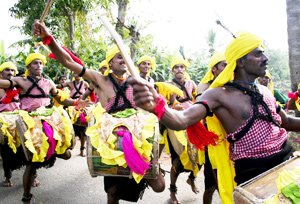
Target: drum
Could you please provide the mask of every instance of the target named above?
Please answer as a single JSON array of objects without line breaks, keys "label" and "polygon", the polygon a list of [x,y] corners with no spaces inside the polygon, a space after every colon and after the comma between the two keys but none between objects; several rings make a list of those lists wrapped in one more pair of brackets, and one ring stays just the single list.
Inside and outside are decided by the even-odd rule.
[{"label": "drum", "polygon": [[[132,177],[132,173],[128,167],[126,168],[116,165],[108,165],[102,162],[102,158],[100,154],[97,150],[91,143],[91,138],[87,133],[87,162],[90,174],[92,177],[103,176],[111,176],[128,177]],[[149,170],[145,173],[144,178],[151,179],[156,179],[159,172],[159,165],[158,161],[159,157],[159,145],[158,141],[159,131],[158,121],[155,125],[154,129],[154,133],[153,137],[148,141],[153,145],[151,157],[151,162]],[[115,145],[118,146],[118,140]]]},{"label": "drum", "polygon": [[27,130],[28,129],[26,125],[22,119],[20,118],[16,120],[17,132],[17,134],[21,141],[22,146],[25,156],[25,157],[27,161],[31,161],[32,160],[32,156],[33,156],[31,152],[29,151],[25,145],[26,138],[25,140],[24,134]]},{"label": "drum", "polygon": [[[235,188],[233,194],[235,204],[257,204],[262,203],[273,196],[278,193],[277,185],[276,184],[276,180],[278,177],[280,172],[284,170],[291,170],[295,168],[300,166],[300,156],[291,159],[267,171],[248,181],[240,185]],[[285,203],[292,203],[286,198],[280,194],[279,196],[278,203],[282,204]],[[300,183],[300,180],[296,182]]]}]

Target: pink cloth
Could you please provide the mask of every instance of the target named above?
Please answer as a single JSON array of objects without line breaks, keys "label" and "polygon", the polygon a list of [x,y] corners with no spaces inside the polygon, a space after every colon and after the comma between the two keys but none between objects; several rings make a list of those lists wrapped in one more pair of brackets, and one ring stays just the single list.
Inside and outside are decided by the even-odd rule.
[{"label": "pink cloth", "polygon": [[[279,152],[283,144],[287,138],[287,133],[285,129],[277,126],[273,123],[262,120],[258,119],[260,120],[255,120],[252,126],[248,132],[238,141],[233,143],[230,147],[230,151],[231,159],[234,160],[245,158],[261,158],[269,156],[275,153]],[[270,91],[266,87],[262,86],[258,86],[261,94],[263,95],[264,100],[268,106],[271,111],[273,118],[281,125],[281,119],[280,115],[276,113],[276,100]],[[234,132],[227,135],[227,137],[235,137],[238,132],[246,125],[253,114],[253,111],[251,111],[251,115],[247,121],[239,128]],[[259,107],[259,113],[265,113],[260,104]]]},{"label": "pink cloth", "polygon": [[[76,96],[77,98],[83,94],[85,93],[85,88],[84,83],[82,80],[81,82],[77,84],[76,85],[77,88],[79,89],[80,84],[82,81],[82,85],[79,91],[80,93],[81,91],[81,94],[77,93]],[[75,88],[73,88],[70,93],[70,96],[73,97],[74,93],[76,93],[77,92]],[[73,84],[74,86],[74,83]]]},{"label": "pink cloth", "polygon": [[[20,103],[21,104],[20,109],[28,111],[34,111],[38,108],[42,106],[46,106],[50,105],[50,97],[46,98],[37,98],[23,97],[25,98],[21,98]],[[43,78],[41,78],[38,82],[38,86],[40,87],[44,90],[45,94],[50,94],[51,84],[50,80]],[[30,93],[30,94],[35,95],[40,95],[41,93],[35,86]]]}]

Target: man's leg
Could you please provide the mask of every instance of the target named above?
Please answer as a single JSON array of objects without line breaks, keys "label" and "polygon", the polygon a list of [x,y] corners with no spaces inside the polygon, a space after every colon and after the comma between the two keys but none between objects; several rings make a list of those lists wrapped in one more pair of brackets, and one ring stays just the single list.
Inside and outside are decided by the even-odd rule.
[{"label": "man's leg", "polygon": [[177,199],[176,195],[177,191],[177,187],[176,185],[177,179],[180,173],[178,172],[178,168],[177,168],[179,164],[178,165],[179,159],[180,158],[176,158],[172,163],[172,166],[170,172],[170,189],[169,187],[170,193],[170,203],[173,204],[177,204],[180,202]]},{"label": "man's leg", "polygon": [[23,186],[24,190],[23,197],[22,199],[23,203],[30,204],[31,202],[32,194],[30,193],[33,181],[36,174],[36,168],[31,164],[27,164],[29,165],[26,165],[25,171],[23,175]]},{"label": "man's leg", "polygon": [[195,177],[193,173],[194,172],[190,172],[190,174],[187,180],[187,182],[191,187],[192,191],[196,194],[199,193],[199,190],[195,184]]}]

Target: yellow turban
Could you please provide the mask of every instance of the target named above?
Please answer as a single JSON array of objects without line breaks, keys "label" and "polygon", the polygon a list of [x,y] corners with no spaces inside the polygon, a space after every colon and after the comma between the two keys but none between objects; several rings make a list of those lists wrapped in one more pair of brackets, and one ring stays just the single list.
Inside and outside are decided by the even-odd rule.
[{"label": "yellow turban", "polygon": [[274,94],[274,84],[272,80],[272,76],[269,70],[266,70],[265,78],[266,77],[268,77],[270,80],[268,84],[268,87],[270,91]]},{"label": "yellow turban", "polygon": [[209,62],[209,69],[203,78],[200,83],[203,84],[205,84],[214,79],[214,76],[212,72],[212,68],[217,64],[222,61],[225,61],[226,60],[224,54],[219,52],[215,52],[217,53],[214,53]]},{"label": "yellow turban", "polygon": [[249,33],[241,33],[241,34],[231,41],[231,43],[227,46],[225,54],[227,65],[226,67],[219,75],[214,81],[210,87],[213,88],[222,86],[233,79],[234,73],[234,71],[236,67],[236,61],[252,51],[254,49],[262,46],[262,40],[257,36],[253,34]]},{"label": "yellow turban", "polygon": [[0,65],[0,71],[1,73],[4,69],[9,68],[14,70],[14,77],[18,72],[17,68],[13,62],[9,61],[10,62],[4,62],[4,63]]},{"label": "yellow turban", "polygon": [[39,53],[32,53],[30,54],[29,54],[25,61],[25,66],[27,66],[33,61],[37,59],[42,61],[44,65],[45,65],[47,61],[46,62],[46,57],[43,55]]},{"label": "yellow turban", "polygon": [[175,65],[183,64],[185,66],[185,70],[189,65],[189,62],[181,57],[180,56],[177,56],[173,57],[173,58],[171,62],[171,68],[172,70]]},{"label": "yellow turban", "polygon": [[[119,53],[120,53],[120,51],[117,45],[115,43],[111,48],[110,47],[106,53],[106,60],[108,64],[108,68],[106,72],[105,71],[104,76],[107,76],[110,71],[109,63],[115,56],[116,55]],[[130,52],[129,47],[126,47],[126,50],[130,56]]]},{"label": "yellow turban", "polygon": [[99,65],[99,67],[100,69],[105,66],[108,67],[109,66],[106,60],[105,60],[101,61],[101,63]]},{"label": "yellow turban", "polygon": [[145,55],[141,57],[140,57],[138,61],[137,60],[137,65],[139,65],[143,62],[145,61],[149,61],[151,66],[151,70],[154,72],[156,68],[156,64],[155,59],[149,56]]}]

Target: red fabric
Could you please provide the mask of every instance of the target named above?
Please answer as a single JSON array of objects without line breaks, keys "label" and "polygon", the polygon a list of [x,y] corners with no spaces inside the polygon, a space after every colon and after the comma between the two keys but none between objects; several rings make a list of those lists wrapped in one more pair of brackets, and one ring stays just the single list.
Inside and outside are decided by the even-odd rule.
[{"label": "red fabric", "polygon": [[97,101],[97,97],[94,91],[92,91],[90,95],[90,98],[92,102],[96,103]]},{"label": "red fabric", "polygon": [[19,94],[19,90],[17,89],[8,89],[7,91],[6,89],[6,94],[5,98],[3,98],[1,102],[3,103],[1,104],[8,104],[12,102],[13,98]]},{"label": "red fabric", "polygon": [[288,97],[295,100],[296,101],[297,101],[299,96],[298,96],[297,92],[289,92],[288,95]]},{"label": "red fabric", "polygon": [[160,94],[159,97],[157,99],[156,105],[154,109],[154,112],[158,119],[159,120],[161,119],[164,114],[166,110],[166,101]]},{"label": "red fabric", "polygon": [[[83,66],[84,66],[84,65],[80,58],[76,57],[73,53],[63,46],[62,47],[71,57],[75,62]],[[47,56],[50,58],[56,60],[56,56],[52,53],[51,53]]]},{"label": "red fabric", "polygon": [[52,35],[50,35],[42,39],[43,44],[45,45],[49,45],[54,39]]},{"label": "red fabric", "polygon": [[212,132],[208,131],[205,127],[201,122],[198,122],[192,125],[191,125],[186,129],[189,141],[197,147],[198,149],[203,150],[205,146],[212,145],[214,146],[218,140],[218,136]]}]

